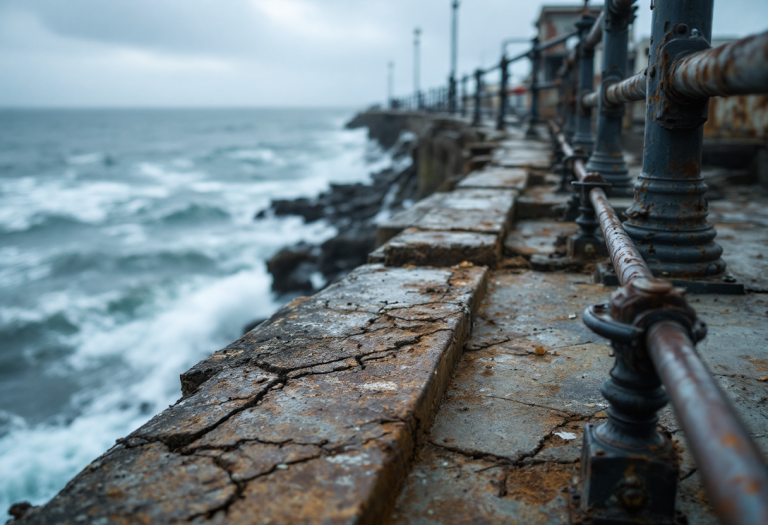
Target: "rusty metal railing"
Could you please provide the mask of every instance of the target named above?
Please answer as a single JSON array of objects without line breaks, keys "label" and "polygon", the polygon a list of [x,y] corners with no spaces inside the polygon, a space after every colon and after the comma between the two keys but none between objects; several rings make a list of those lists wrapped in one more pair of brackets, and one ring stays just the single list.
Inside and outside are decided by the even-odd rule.
[{"label": "rusty metal railing", "polygon": [[[585,311],[584,321],[595,332],[611,340],[617,363],[601,390],[611,405],[608,422],[598,426],[588,425],[585,433],[582,461],[582,506],[576,511],[594,518],[619,519],[628,513],[652,523],[673,522],[678,459],[670,440],[656,430],[656,412],[666,404],[668,396],[688,441],[712,504],[721,521],[731,524],[768,523],[768,471],[759,451],[695,349],[695,343],[705,337],[706,328],[686,301],[682,291],[667,280],[656,279],[623,227],[606,194],[606,183],[597,173],[588,173],[582,159],[575,159],[573,170],[586,198],[594,211],[611,259],[622,287],[613,294],[609,303],[592,306]],[[565,157],[572,157],[576,154],[556,124],[550,123],[552,132]]]},{"label": "rusty metal railing", "polygon": [[[709,97],[768,93],[768,31],[711,49],[713,0],[655,0],[652,14],[651,45],[648,68],[628,76],[628,27],[634,21],[635,0],[607,0],[599,14],[585,12],[576,22],[574,31],[543,42],[534,39],[529,51],[509,59],[503,54],[497,66],[475,72],[474,123],[480,126],[484,95],[483,75],[500,70],[498,129],[505,128],[508,65],[516,60],[531,59],[529,137],[538,137],[540,90],[559,89],[559,124],[550,121],[556,164],[562,167],[561,190],[573,188],[570,210],[580,229],[569,241],[570,258],[603,253],[612,261],[602,271],[613,272],[620,285],[608,303],[588,307],[583,320],[593,330],[611,341],[617,363],[601,389],[610,406],[606,423],[586,426],[582,451],[581,495],[571,509],[587,522],[676,523],[675,504],[680,458],[668,437],[656,430],[657,414],[669,401],[683,430],[716,514],[724,524],[768,524],[768,466],[694,347],[706,334],[706,327],[688,303],[684,291],[739,292],[739,284],[724,286],[726,264],[721,258],[722,248],[714,242],[716,231],[707,221],[706,187],[701,176],[702,132]],[[634,188],[620,147],[625,104],[644,100],[647,107],[642,173]],[[565,55],[555,79],[543,83],[539,76],[543,52],[572,38],[579,40]],[[609,196],[634,196],[624,224],[609,202]],[[603,51],[599,86],[594,86],[594,50],[601,42]],[[597,113],[597,131],[593,131],[593,112]],[[462,116],[466,113],[467,96],[463,97]]]}]

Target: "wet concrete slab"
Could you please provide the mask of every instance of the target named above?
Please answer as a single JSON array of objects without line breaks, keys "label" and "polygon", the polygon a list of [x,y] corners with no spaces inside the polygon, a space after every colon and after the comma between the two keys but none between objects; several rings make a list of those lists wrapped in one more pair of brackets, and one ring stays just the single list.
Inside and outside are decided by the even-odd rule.
[{"label": "wet concrete slab", "polygon": [[421,266],[438,266],[455,265],[464,262],[470,262],[478,265],[495,266],[501,255],[501,244],[498,235],[467,232],[435,231],[423,231],[411,228],[402,232],[382,247],[383,261],[385,265],[390,266],[414,265]]},{"label": "wet concrete slab", "polygon": [[422,230],[457,231],[494,234],[499,235],[505,232],[514,214],[516,199],[512,190],[461,189],[451,192],[450,196],[445,198],[439,207],[434,208],[422,217],[412,226]]},{"label": "wet concrete slab", "polygon": [[572,235],[578,230],[578,226],[572,222],[561,222],[555,219],[546,220],[527,220],[517,221],[514,228],[508,234],[504,242],[505,254],[518,255],[529,258],[533,255],[549,255],[555,253],[559,239]]},{"label": "wet concrete slab", "polygon": [[547,218],[559,218],[564,214],[567,204],[570,199],[570,194],[557,192],[557,186],[553,185],[538,185],[529,187],[522,196],[518,198],[518,204],[516,208],[516,220]]},{"label": "wet concrete slab", "polygon": [[744,285],[747,290],[757,292],[768,292],[768,227],[759,225],[752,222],[744,223],[725,223],[715,224],[717,232],[716,242],[722,246],[724,251],[723,257],[727,265],[727,271],[736,277]]},{"label": "wet concrete slab", "polygon": [[518,150],[508,151],[498,150],[494,152],[492,164],[507,168],[522,168],[547,169],[552,165],[548,155],[545,151],[534,149],[520,149]]},{"label": "wet concrete slab", "polygon": [[456,186],[460,189],[505,189],[514,190],[517,196],[526,189],[528,179],[528,174],[526,170],[518,168],[509,168],[489,167],[481,171],[472,172]]},{"label": "wet concrete slab", "polygon": [[381,246],[387,241],[405,229],[411,227],[422,217],[431,210],[440,205],[448,194],[447,192],[437,192],[419,201],[409,208],[398,213],[381,224],[377,228],[377,246]]},{"label": "wet concrete slab", "polygon": [[[567,503],[564,490],[577,472],[583,422],[601,420],[606,406],[598,388],[612,365],[608,347],[579,321],[581,309],[605,298],[609,290],[591,283],[587,275],[499,271],[491,274],[488,292],[462,359],[419,458],[401,494],[393,518],[398,523],[471,523],[476,512],[484,523],[567,523]],[[454,513],[436,512],[450,498]],[[428,481],[441,473],[446,477],[443,483]]]},{"label": "wet concrete slab", "polygon": [[[586,328],[580,318],[585,306],[606,300],[612,289],[593,283],[587,274],[499,270],[490,274],[489,287],[464,354],[419,457],[398,500],[393,518],[396,523],[466,523],[479,516],[480,523],[562,523],[568,506],[562,490],[578,475],[583,424],[605,420],[607,404],[598,390],[613,364],[608,344]],[[761,294],[741,296],[696,295],[690,301],[710,327],[710,333],[698,347],[701,354],[761,449],[768,453],[768,397],[765,390],[768,379],[768,298]],[[660,413],[660,427],[677,441],[683,457],[678,507],[692,523],[716,523],[682,432],[669,406]],[[517,493],[509,488],[511,480],[527,479]],[[447,501],[454,512],[442,510]],[[547,494],[537,499],[531,494]]]}]

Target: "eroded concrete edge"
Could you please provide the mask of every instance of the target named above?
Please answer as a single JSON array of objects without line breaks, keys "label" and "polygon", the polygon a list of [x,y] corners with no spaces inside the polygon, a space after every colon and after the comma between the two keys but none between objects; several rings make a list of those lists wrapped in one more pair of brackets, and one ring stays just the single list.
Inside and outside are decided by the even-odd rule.
[{"label": "eroded concrete edge", "polygon": [[[417,447],[429,429],[463,347],[486,286],[487,268],[462,265],[448,269],[386,269],[377,265],[361,267],[343,281],[313,297],[294,301],[253,332],[207,359],[183,375],[185,397],[127,437],[79,473],[48,505],[29,511],[19,523],[67,523],[90,522],[159,523],[183,521],[214,523],[313,521],[376,523],[387,521]],[[337,406],[340,399],[354,408],[350,411],[327,412],[328,425],[317,440],[301,436],[302,421],[313,422],[303,410]],[[310,393],[322,381],[343,386],[325,396]],[[383,392],[366,393],[372,384]],[[370,287],[379,278],[382,291]],[[377,293],[386,298],[377,303]]]}]

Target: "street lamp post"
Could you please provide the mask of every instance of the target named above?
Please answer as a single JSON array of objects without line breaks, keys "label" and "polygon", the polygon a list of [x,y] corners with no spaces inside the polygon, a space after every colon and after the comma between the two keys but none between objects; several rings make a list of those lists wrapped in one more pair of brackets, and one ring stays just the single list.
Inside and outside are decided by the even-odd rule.
[{"label": "street lamp post", "polygon": [[417,27],[414,30],[414,89],[417,99],[417,108],[422,110],[422,98],[420,90],[420,41],[421,29]]},{"label": "street lamp post", "polygon": [[449,113],[454,114],[457,109],[456,99],[457,97],[457,84],[456,80],[457,60],[457,32],[459,0],[453,0],[452,7],[452,24],[451,47],[451,67],[449,81],[448,106]]},{"label": "street lamp post", "polygon": [[391,109],[394,107],[394,89],[393,85],[394,67],[394,62],[390,61],[388,64],[388,84],[387,88],[388,92],[388,103]]}]

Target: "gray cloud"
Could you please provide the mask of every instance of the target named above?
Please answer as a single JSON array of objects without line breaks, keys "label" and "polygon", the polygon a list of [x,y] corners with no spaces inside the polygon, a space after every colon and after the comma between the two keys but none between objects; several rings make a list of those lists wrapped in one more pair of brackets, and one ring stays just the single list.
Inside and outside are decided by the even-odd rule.
[{"label": "gray cloud", "polygon": [[[412,29],[419,25],[423,30],[422,61],[422,85],[428,87],[444,83],[448,70],[449,0],[179,0],[0,0],[0,106],[134,105],[149,106],[180,105],[335,105],[358,106],[385,98],[386,62],[395,60],[397,92],[405,94],[412,86]],[[534,34],[533,22],[545,2],[538,0],[464,0],[460,10],[460,70],[467,73],[479,65],[487,66],[498,59],[500,40],[510,36],[529,37]],[[768,1],[720,0],[716,5],[715,33],[739,36],[768,28]],[[636,35],[647,35],[650,22],[649,0],[641,0]],[[514,71],[523,75],[528,65],[520,64]],[[582,4],[578,0],[556,3]]]}]

